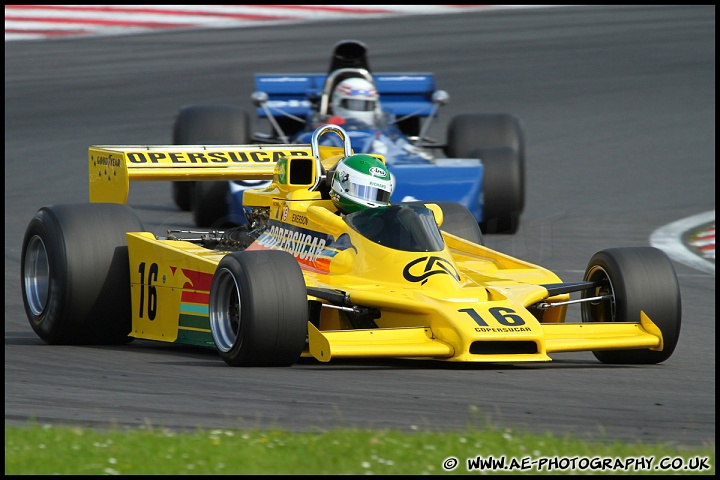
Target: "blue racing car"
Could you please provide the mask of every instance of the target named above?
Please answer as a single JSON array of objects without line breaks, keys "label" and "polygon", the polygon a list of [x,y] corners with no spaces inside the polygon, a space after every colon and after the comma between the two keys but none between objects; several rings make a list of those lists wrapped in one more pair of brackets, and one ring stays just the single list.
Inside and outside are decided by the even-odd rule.
[{"label": "blue racing car", "polygon": [[[249,115],[243,108],[231,105],[187,105],[181,108],[174,125],[173,140],[175,144],[309,144],[314,129],[323,124],[338,124],[348,133],[355,153],[383,154],[393,179],[392,203],[420,201],[448,201],[463,204],[473,214],[484,233],[516,233],[524,205],[524,139],[519,120],[514,115],[502,113],[474,113],[457,115],[449,121],[445,142],[440,142],[428,137],[429,127],[439,108],[450,100],[446,91],[436,90],[433,73],[371,73],[364,43],[354,40],[345,40],[335,44],[328,73],[256,74],[252,99],[259,122],[266,123],[269,131],[251,134]],[[266,180],[246,180],[232,181],[173,182],[173,200],[182,210],[192,210],[195,223],[200,227],[218,227],[246,222],[242,201],[243,190],[263,186]],[[330,142],[338,140],[333,136],[326,136]]]}]

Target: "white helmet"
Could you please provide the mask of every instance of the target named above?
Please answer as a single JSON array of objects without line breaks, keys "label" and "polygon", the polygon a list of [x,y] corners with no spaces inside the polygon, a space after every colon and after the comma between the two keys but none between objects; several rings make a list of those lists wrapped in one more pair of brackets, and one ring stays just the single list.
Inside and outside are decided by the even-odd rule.
[{"label": "white helmet", "polygon": [[373,84],[366,80],[361,78],[349,78],[339,83],[335,88],[332,98],[332,114],[347,119],[356,119],[370,125],[373,125],[376,111],[378,104],[378,94]]}]

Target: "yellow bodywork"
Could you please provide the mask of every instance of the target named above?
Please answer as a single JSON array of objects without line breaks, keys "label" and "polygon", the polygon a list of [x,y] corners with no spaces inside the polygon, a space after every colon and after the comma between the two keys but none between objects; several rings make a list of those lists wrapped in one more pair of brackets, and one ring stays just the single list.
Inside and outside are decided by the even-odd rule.
[{"label": "yellow bodywork", "polygon": [[[569,293],[550,297],[544,285],[561,283],[560,278],[548,270],[443,232],[445,249],[435,252],[411,252],[394,250],[372,242],[348,226],[329,201],[314,189],[319,173],[309,145],[256,145],[240,146],[91,147],[89,153],[91,201],[125,203],[131,180],[156,180],[274,179],[269,188],[245,191],[243,202],[247,206],[269,208],[269,227],[247,250],[280,249],[294,256],[302,268],[307,287],[344,292],[352,304],[379,310],[376,329],[353,329],[341,309],[322,308],[319,320],[308,324],[308,342],[304,354],[324,362],[343,357],[388,357],[421,358],[466,362],[508,362],[551,361],[549,353],[632,348],[663,349],[661,332],[643,312],[636,323],[601,323],[566,322],[566,305],[541,310],[529,308],[538,302],[554,303],[569,300]],[[133,313],[131,335],[138,338],[214,347],[208,319],[208,301],[213,275],[219,262],[228,252],[207,249],[190,241],[161,238],[147,232],[127,232]],[[343,150],[321,146],[321,162],[324,167],[334,162]],[[437,205],[429,205],[440,224],[443,216]],[[303,162],[305,175],[297,177],[292,170]],[[328,303],[308,293],[308,300]],[[345,247],[336,241],[343,235]]]}]

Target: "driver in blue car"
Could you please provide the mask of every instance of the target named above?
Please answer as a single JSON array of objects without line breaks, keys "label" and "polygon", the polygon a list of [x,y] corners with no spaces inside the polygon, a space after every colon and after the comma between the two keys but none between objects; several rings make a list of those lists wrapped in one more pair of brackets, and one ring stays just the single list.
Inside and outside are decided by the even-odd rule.
[{"label": "driver in blue car", "polygon": [[[363,78],[352,77],[341,81],[335,88],[331,99],[332,115],[325,123],[340,125],[349,131],[357,151],[371,153],[375,153],[400,159],[409,156],[415,156],[430,161],[434,158],[431,153],[413,145],[400,131],[390,126],[382,111],[379,95],[373,83]],[[359,136],[355,133],[359,130],[371,133],[364,136]]]},{"label": "driver in blue car", "polygon": [[372,83],[362,78],[349,78],[342,81],[336,86],[332,95],[332,114],[336,117],[340,117],[344,123],[350,121],[356,121],[364,123],[368,127],[374,126],[379,121],[381,114],[378,92]]}]

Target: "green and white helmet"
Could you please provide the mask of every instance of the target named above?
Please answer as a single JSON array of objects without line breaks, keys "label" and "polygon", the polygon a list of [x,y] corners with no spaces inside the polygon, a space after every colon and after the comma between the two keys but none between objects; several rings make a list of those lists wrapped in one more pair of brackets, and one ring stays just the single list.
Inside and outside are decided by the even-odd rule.
[{"label": "green and white helmet", "polygon": [[393,188],[391,176],[384,163],[376,157],[364,154],[357,154],[346,157],[338,162],[331,180],[330,189],[330,195],[333,202],[338,209],[347,214],[363,209],[389,205],[390,198]]}]

